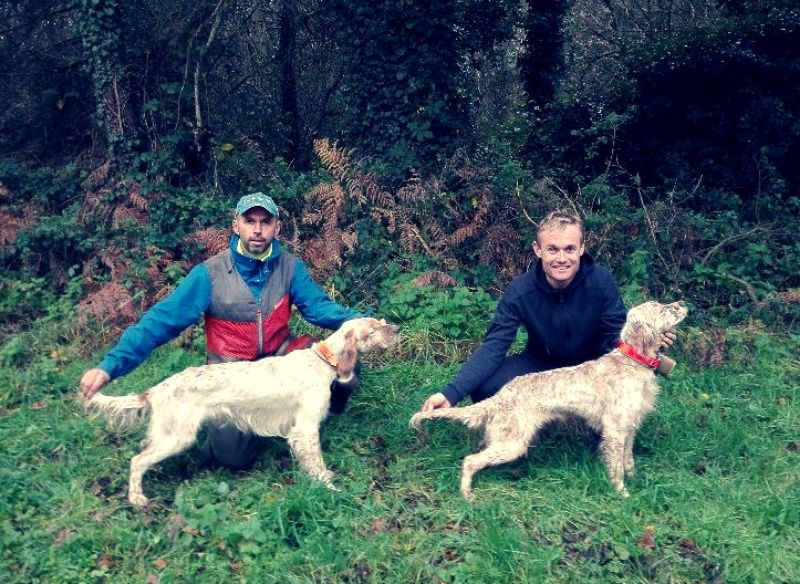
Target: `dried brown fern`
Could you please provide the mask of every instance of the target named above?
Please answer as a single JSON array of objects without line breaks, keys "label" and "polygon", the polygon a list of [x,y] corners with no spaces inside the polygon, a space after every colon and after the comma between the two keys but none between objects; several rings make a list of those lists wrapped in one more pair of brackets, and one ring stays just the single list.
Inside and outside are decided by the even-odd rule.
[{"label": "dried brown fern", "polygon": [[0,213],[0,246],[4,246],[12,244],[16,239],[18,233],[21,227],[19,219],[18,219],[3,209]]},{"label": "dried brown fern", "polygon": [[776,293],[785,303],[800,303],[800,289],[791,289],[784,291]]},{"label": "dried brown fern", "polygon": [[725,330],[720,328],[710,328],[684,341],[686,353],[692,356],[696,364],[701,367],[712,367],[722,365],[726,360],[728,352],[727,334]]},{"label": "dried brown fern", "polygon": [[397,230],[397,224],[398,218],[397,213],[393,212],[391,209],[383,207],[372,207],[369,212],[370,216],[376,223],[384,225],[389,234],[394,234]]},{"label": "dried brown fern", "polygon": [[451,276],[443,272],[434,270],[435,271],[426,271],[415,278],[409,283],[414,287],[420,287],[427,286],[439,289],[447,288],[457,286],[457,281]]},{"label": "dried brown fern", "polygon": [[302,218],[303,223],[320,227],[316,237],[302,246],[302,251],[307,260],[313,265],[316,274],[328,277],[343,264],[342,253],[345,248],[345,240],[353,245],[351,252],[354,250],[355,234],[352,230],[345,234],[338,224],[344,220],[345,212],[345,198],[344,191],[339,183],[317,185],[307,196]]},{"label": "dried brown fern", "polygon": [[314,187],[306,196],[306,202],[302,216],[303,223],[313,225],[327,224],[338,222],[344,211],[344,194],[340,184],[335,184],[324,183]]},{"label": "dried brown fern", "polygon": [[321,280],[328,280],[334,271],[342,266],[341,249],[341,240],[337,240],[332,238],[313,238],[304,242],[303,249],[303,257],[308,262],[311,275],[316,279]]},{"label": "dried brown fern", "polygon": [[85,191],[92,191],[105,184],[110,174],[111,168],[111,161],[106,161],[94,169],[83,182],[81,186]]},{"label": "dried brown fern", "polygon": [[[296,234],[296,246],[319,275],[326,278],[343,263],[343,254],[356,253],[355,223],[366,216],[384,228],[406,252],[424,254],[436,260],[442,270],[459,267],[459,257],[473,252],[463,248],[467,244],[479,247],[491,263],[510,279],[517,274],[526,256],[513,249],[522,239],[514,227],[519,210],[509,211],[507,205],[496,205],[485,172],[471,164],[468,153],[460,153],[446,169],[446,178],[412,176],[401,187],[391,191],[383,189],[374,175],[363,171],[363,163],[353,158],[353,151],[341,148],[325,139],[315,141],[315,150],[321,162],[334,179],[331,183],[319,185],[307,193],[302,218],[302,224],[318,228],[309,235],[301,236]],[[489,241],[483,241],[489,232]]]},{"label": "dried brown fern", "polygon": [[166,297],[173,289],[172,284],[168,284],[165,279],[164,275],[168,268],[175,265],[183,269],[187,268],[187,263],[174,260],[174,255],[170,250],[164,251],[155,247],[148,247],[144,253],[144,259],[146,266],[144,273],[150,281],[138,280],[134,283],[146,291],[141,300],[141,310],[143,311],[156,302]]},{"label": "dried brown fern", "polygon": [[120,283],[127,269],[128,262],[124,257],[124,250],[112,245],[102,250],[95,256],[100,265],[106,268],[111,273],[111,282],[116,283]]},{"label": "dried brown fern", "polygon": [[112,213],[112,226],[116,228],[126,221],[132,221],[139,225],[146,225],[149,217],[147,212],[148,202],[146,198],[141,194],[141,184],[137,182],[133,182],[129,185],[122,183],[118,184],[117,187],[128,191],[127,196],[122,203],[114,206]]},{"label": "dried brown fern", "polygon": [[148,202],[141,192],[141,183],[135,181],[131,184],[128,199],[130,203],[130,206],[136,209],[144,211],[147,210]]},{"label": "dried brown fern", "polygon": [[319,157],[323,165],[331,174],[336,181],[344,181],[349,171],[349,164],[348,160],[353,151],[339,148],[335,143],[331,144],[327,138],[322,138],[314,141],[314,150]]},{"label": "dried brown fern", "polygon": [[482,232],[486,225],[489,214],[492,208],[492,199],[487,189],[481,193],[479,197],[472,197],[471,200],[475,210],[475,214],[469,218],[457,229],[446,238],[446,242],[448,246],[458,246]]},{"label": "dried brown fern", "polygon": [[359,175],[352,177],[346,182],[347,190],[350,195],[351,200],[355,202],[360,207],[367,205],[369,200],[370,194],[375,192],[376,187],[373,182],[362,175]]},{"label": "dried brown fern", "polygon": [[126,326],[136,321],[133,299],[129,291],[120,284],[111,282],[105,284],[84,298],[79,304],[77,312],[77,325],[79,329],[103,330],[102,338],[96,339],[96,345],[106,344],[119,336]]},{"label": "dried brown fern", "polygon": [[480,250],[480,256],[488,264],[495,265],[500,273],[506,279],[510,280],[526,270],[533,258],[532,252],[522,253],[522,236],[510,224],[502,222],[488,226],[483,235]]},{"label": "dried brown fern", "polygon": [[[427,236],[425,239],[425,247],[442,251],[447,250],[448,246],[445,228],[441,224],[439,219],[432,214],[426,214],[416,218],[417,223],[422,227],[417,231],[418,237],[422,237],[420,232],[424,231]],[[440,255],[439,253],[434,255]]]},{"label": "dried brown fern", "polygon": [[200,246],[202,250],[198,257],[192,258],[196,262],[203,261],[207,259],[228,247],[231,235],[229,229],[213,228],[208,228],[194,232],[187,238],[187,242],[194,243]]},{"label": "dried brown fern", "polygon": [[427,201],[429,191],[436,192],[435,186],[433,189],[427,188],[433,185],[427,185],[423,183],[419,176],[412,176],[406,183],[396,191],[394,201],[398,204],[410,206],[416,208],[423,206]]},{"label": "dried brown fern", "polygon": [[148,217],[147,213],[139,209],[126,206],[116,206],[112,214],[112,227],[116,228],[120,227],[123,223],[130,221],[140,225],[144,225],[147,223]]}]

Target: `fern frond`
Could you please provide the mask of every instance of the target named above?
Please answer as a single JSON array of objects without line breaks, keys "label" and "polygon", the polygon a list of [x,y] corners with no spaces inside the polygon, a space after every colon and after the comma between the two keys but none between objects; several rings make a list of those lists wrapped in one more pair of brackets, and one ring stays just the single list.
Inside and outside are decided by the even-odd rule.
[{"label": "fern frond", "polygon": [[427,286],[439,289],[457,286],[457,281],[450,275],[437,270],[424,272],[415,278],[410,283],[412,287],[420,287]]},{"label": "fern frond", "polygon": [[130,190],[128,199],[131,206],[135,209],[141,210],[143,211],[147,209],[148,203],[147,199],[141,194],[141,183],[137,182],[133,182]]},{"label": "fern frond", "polygon": [[106,161],[93,170],[84,180],[81,185],[84,190],[89,191],[93,191],[105,183],[109,176],[111,169],[111,161]]},{"label": "fern frond", "polygon": [[336,181],[343,181],[349,170],[349,164],[348,159],[352,152],[350,151],[338,148],[336,144],[331,144],[327,138],[321,138],[314,141],[314,149],[324,167],[329,171]]},{"label": "fern frond", "polygon": [[146,212],[138,208],[133,208],[126,206],[118,206],[114,208],[112,216],[112,226],[116,228],[126,221],[132,221],[139,225],[145,225],[147,222],[148,216]]},{"label": "fern frond", "polygon": [[0,245],[4,246],[12,244],[16,239],[18,233],[21,227],[20,222],[17,218],[5,211],[0,211]]},{"label": "fern frond", "polygon": [[473,217],[467,219],[467,222],[447,237],[447,244],[450,246],[457,246],[461,244],[465,241],[474,237],[485,227],[488,216],[492,206],[492,200],[488,193],[484,193],[480,199],[472,198],[476,206],[476,211]]},{"label": "fern frond", "polygon": [[127,289],[120,284],[111,282],[105,284],[95,291],[86,296],[78,305],[78,317],[90,317],[106,324],[112,323],[125,324],[135,321],[136,315],[133,306],[133,297]]},{"label": "fern frond", "polygon": [[230,232],[228,229],[214,228],[199,230],[192,234],[186,239],[190,242],[194,242],[204,248],[203,257],[200,259],[206,259],[227,248],[230,240]]}]

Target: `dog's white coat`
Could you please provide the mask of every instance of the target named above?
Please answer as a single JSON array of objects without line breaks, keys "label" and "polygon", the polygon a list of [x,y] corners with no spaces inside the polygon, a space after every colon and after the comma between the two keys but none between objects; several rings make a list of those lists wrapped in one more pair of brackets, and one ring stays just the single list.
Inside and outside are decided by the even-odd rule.
[{"label": "dog's white coat", "polygon": [[351,378],[358,354],[386,349],[398,340],[397,327],[373,318],[361,318],[346,322],[324,341],[337,360],[337,368],[326,362],[314,347],[295,351],[285,356],[267,358],[252,362],[236,362],[193,367],[174,375],[143,393],[117,397],[97,394],[85,404],[89,410],[104,413],[112,424],[121,427],[132,426],[149,415],[150,421],[142,451],[131,460],[128,498],[133,505],[144,506],[149,502],[142,490],[143,475],[152,466],[189,448],[195,441],[198,430],[205,421],[218,425],[233,424],[243,431],[249,431],[262,436],[286,437],[294,457],[306,473],[332,487],[332,474],[325,465],[320,447],[319,430],[329,408],[331,383],[338,377],[344,382]]},{"label": "dog's white coat", "polygon": [[[463,460],[460,490],[465,499],[473,499],[471,484],[474,475],[484,468],[510,462],[523,456],[538,432],[548,422],[580,417],[601,434],[601,452],[610,481],[622,496],[628,496],[623,477],[634,473],[633,445],[636,433],[643,419],[654,407],[659,388],[653,370],[616,350],[598,359],[574,366],[520,376],[512,380],[491,398],[470,406],[419,412],[411,417],[411,425],[417,429],[423,420],[441,418],[456,420],[484,431],[485,449],[467,457]],[[684,303],[661,304],[656,302],[647,302],[630,309],[620,338],[645,357],[654,357],[661,343],[662,334],[682,321],[688,313]]]}]

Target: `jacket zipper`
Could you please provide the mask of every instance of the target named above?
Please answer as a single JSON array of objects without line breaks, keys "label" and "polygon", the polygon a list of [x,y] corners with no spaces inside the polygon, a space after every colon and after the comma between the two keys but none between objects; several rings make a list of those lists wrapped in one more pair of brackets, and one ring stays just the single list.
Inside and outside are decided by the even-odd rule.
[{"label": "jacket zipper", "polygon": [[256,314],[258,342],[257,351],[257,355],[260,357],[263,353],[263,312],[261,307],[259,303]]}]

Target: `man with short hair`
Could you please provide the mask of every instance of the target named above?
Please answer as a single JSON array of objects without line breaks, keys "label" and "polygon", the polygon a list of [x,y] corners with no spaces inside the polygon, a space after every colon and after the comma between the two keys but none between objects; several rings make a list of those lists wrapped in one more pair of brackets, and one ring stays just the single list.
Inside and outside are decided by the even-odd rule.
[{"label": "man with short hair", "polygon": [[[154,349],[176,337],[184,330],[204,316],[208,363],[258,359],[266,356],[279,355],[311,345],[310,337],[292,338],[288,329],[293,304],[309,323],[332,330],[338,329],[343,322],[363,315],[332,301],[312,279],[301,260],[283,249],[278,237],[281,227],[278,208],[272,198],[259,192],[242,196],[236,207],[229,247],[194,268],[167,298],[151,307],[136,324],[128,328],[98,366],[85,372],[80,382],[80,389],[85,399],[89,399],[112,380],[126,374],[142,363]],[[209,426],[203,450],[206,463],[236,470],[250,466],[260,451],[264,441],[254,434],[240,432],[235,426]],[[334,383],[330,410],[339,414],[358,383],[357,379],[346,384]]]},{"label": "man with short hair", "polygon": [[[616,347],[626,316],[626,310],[613,277],[585,253],[582,220],[572,212],[554,211],[539,223],[533,249],[539,260],[533,269],[515,279],[501,298],[482,344],[464,365],[454,379],[439,392],[430,396],[422,405],[422,411],[451,407],[468,395],[476,402],[492,396],[515,376],[578,364],[599,357]],[[524,327],[528,336],[525,351],[508,357],[507,352],[516,338],[520,326]]]}]

